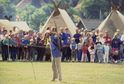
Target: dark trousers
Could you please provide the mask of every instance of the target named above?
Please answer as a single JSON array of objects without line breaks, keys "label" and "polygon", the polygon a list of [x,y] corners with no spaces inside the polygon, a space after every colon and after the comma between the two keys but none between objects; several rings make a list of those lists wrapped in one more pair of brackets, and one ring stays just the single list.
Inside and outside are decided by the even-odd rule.
[{"label": "dark trousers", "polygon": [[46,47],[45,50],[45,61],[50,61],[51,59],[51,52],[50,47]]},{"label": "dark trousers", "polygon": [[10,54],[12,61],[15,61],[16,59],[17,51],[17,47],[11,46],[10,49]]},{"label": "dark trousers", "polygon": [[28,56],[29,52],[28,47],[23,47],[23,54],[22,59],[27,60],[29,55]]},{"label": "dark trousers", "polygon": [[37,52],[37,61],[43,61],[43,57],[45,53],[45,47],[38,47],[36,48]]},{"label": "dark trousers", "polygon": [[95,55],[94,62],[97,63],[98,61],[98,57],[96,52]]},{"label": "dark trousers", "polygon": [[71,59],[73,62],[73,58],[75,62],[76,60],[77,50],[73,49],[75,50],[71,50]]},{"label": "dark trousers", "polygon": [[28,60],[34,60],[35,56],[35,50],[34,46],[29,46],[29,50],[28,48],[29,52]]},{"label": "dark trousers", "polygon": [[62,60],[63,62],[66,58],[66,62],[68,60],[71,60],[71,51],[70,47],[63,47],[62,50]]},{"label": "dark trousers", "polygon": [[3,45],[1,46],[2,54],[2,59],[3,61],[7,61],[9,56],[9,47],[7,45]]},{"label": "dark trousers", "polygon": [[23,49],[22,51],[23,48],[22,47],[18,47],[17,50],[17,54],[18,60],[23,59]]}]

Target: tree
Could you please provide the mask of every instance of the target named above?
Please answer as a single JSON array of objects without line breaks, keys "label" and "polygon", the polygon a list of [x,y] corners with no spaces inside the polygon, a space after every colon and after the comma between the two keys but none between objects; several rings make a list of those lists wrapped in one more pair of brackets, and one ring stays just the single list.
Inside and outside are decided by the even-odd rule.
[{"label": "tree", "polygon": [[47,18],[51,13],[53,8],[51,4],[47,4],[39,8],[34,7],[34,6],[30,4],[28,5],[23,9],[18,9],[17,11],[19,15],[21,18],[21,20],[26,21],[31,28],[38,31],[41,24],[42,25],[43,25]]},{"label": "tree", "polygon": [[15,14],[16,12],[14,4],[9,1],[11,0],[0,0],[0,17],[1,19],[5,19],[5,16],[10,17],[8,16],[12,16],[11,20],[14,20],[15,18]]},{"label": "tree", "polygon": [[84,17],[85,16],[87,18],[93,18],[91,19],[99,18],[100,10],[102,13],[104,17],[106,15],[104,13],[108,11],[109,11],[110,7],[109,6],[108,0],[82,0],[81,4],[82,3],[81,9],[83,10],[81,11]]},{"label": "tree", "polygon": [[41,24],[42,26],[47,18],[47,16],[48,16],[42,8],[39,9],[35,9],[37,10],[31,15],[31,22],[30,23],[32,28],[38,31]]}]

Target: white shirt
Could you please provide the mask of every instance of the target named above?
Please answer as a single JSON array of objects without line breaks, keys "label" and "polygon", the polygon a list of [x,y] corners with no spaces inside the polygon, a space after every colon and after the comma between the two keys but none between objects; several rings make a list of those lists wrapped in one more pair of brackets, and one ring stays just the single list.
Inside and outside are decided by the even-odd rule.
[{"label": "white shirt", "polygon": [[95,53],[95,49],[91,49],[90,45],[88,48],[89,53],[92,55],[96,54]]},{"label": "white shirt", "polygon": [[124,35],[123,33],[120,39],[122,41],[124,41]]}]

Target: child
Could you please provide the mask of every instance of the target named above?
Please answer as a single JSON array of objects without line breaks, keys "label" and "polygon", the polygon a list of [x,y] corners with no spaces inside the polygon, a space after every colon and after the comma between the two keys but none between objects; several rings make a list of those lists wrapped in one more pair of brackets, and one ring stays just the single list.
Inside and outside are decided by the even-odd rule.
[{"label": "child", "polygon": [[82,43],[78,43],[77,46],[77,54],[78,62],[80,62],[82,58]]},{"label": "child", "polygon": [[82,47],[82,60],[80,61],[86,62],[87,60],[87,56],[88,46],[86,42],[85,41]]},{"label": "child", "polygon": [[94,62],[95,54],[95,50],[94,45],[92,45],[88,47],[88,50],[90,54],[90,62],[93,63]]},{"label": "child", "polygon": [[24,47],[23,49],[24,55],[23,59],[26,60],[27,60],[27,59],[29,55],[27,54],[29,54],[28,50],[29,48],[28,47],[30,42],[29,39],[28,35],[25,35],[23,41],[22,39],[22,43]]},{"label": "child", "polygon": [[70,45],[71,51],[71,59],[72,61],[76,61],[76,55],[77,45],[74,38],[72,38],[72,41]]}]

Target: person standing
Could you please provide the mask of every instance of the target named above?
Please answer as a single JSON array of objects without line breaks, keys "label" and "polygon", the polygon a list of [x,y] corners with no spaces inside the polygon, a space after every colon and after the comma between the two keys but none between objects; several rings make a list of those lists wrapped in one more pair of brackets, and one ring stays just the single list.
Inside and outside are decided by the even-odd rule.
[{"label": "person standing", "polygon": [[104,57],[103,60],[104,58],[104,63],[108,63],[109,62],[109,58],[110,48],[109,43],[105,42],[104,47],[105,52],[104,53]]},{"label": "person standing", "polygon": [[62,36],[62,39],[63,43],[62,43],[64,50],[63,48],[64,53],[63,54],[62,60],[63,62],[66,57],[66,61],[71,61],[71,52],[70,45],[71,41],[70,43],[71,39],[71,36],[69,32],[68,28],[66,28],[64,34],[65,38],[64,36],[64,40]]},{"label": "person standing", "polygon": [[111,45],[112,41],[112,39],[107,31],[106,30],[105,35],[103,38],[104,38],[105,42],[106,43],[110,45]]},{"label": "person standing", "polygon": [[64,29],[62,27],[60,31],[60,32],[62,44],[62,61],[65,61],[66,58],[66,62],[68,60],[67,51],[68,38],[68,37]]},{"label": "person standing", "polygon": [[6,49],[4,48],[6,48],[4,44],[5,43],[3,43],[6,38],[5,35],[6,37],[7,31],[8,30],[2,30],[4,31],[1,30],[0,40],[0,44],[2,53],[1,52],[2,56],[2,60],[5,61],[6,60],[5,57],[6,52],[5,54]]},{"label": "person standing", "polygon": [[118,35],[114,35],[116,36],[113,38],[111,46],[112,46],[112,59],[114,60],[111,60],[115,63],[117,63],[120,59],[120,50],[122,42],[121,41],[118,37]]},{"label": "person standing", "polygon": [[39,33],[37,39],[36,45],[37,47],[36,46],[37,54],[37,61],[43,61],[43,58],[45,53],[45,49],[44,40],[42,34]]},{"label": "person standing", "polygon": [[97,42],[96,45],[96,56],[98,57],[98,61],[99,63],[103,63],[103,59],[104,53],[105,52],[103,44],[101,42]]},{"label": "person standing", "polygon": [[93,63],[94,63],[95,53],[95,49],[94,45],[90,45],[88,48],[88,49],[90,56],[90,62]]},{"label": "person standing", "polygon": [[54,80],[59,79],[59,81],[62,81],[61,70],[61,54],[60,41],[61,43],[58,33],[57,35],[57,31],[56,28],[52,28],[54,29],[52,30],[50,38],[51,38],[51,48],[52,62],[52,67],[53,73],[53,77],[52,81],[56,81]]},{"label": "person standing", "polygon": [[17,52],[17,42],[14,34],[12,34],[10,40],[10,44],[9,45],[10,49],[10,53],[12,61],[15,61],[16,60]]},{"label": "person standing", "polygon": [[29,54],[28,50],[30,49],[28,48],[30,43],[28,35],[25,35],[23,40],[22,41],[23,46],[24,46],[23,50],[24,54],[24,61],[28,60],[28,55],[29,57],[28,53]]},{"label": "person standing", "polygon": [[76,55],[77,46],[74,38],[73,37],[70,45],[71,53],[71,60],[72,62],[75,61],[75,63],[77,58]]},{"label": "person standing", "polygon": [[3,49],[2,53],[3,51],[3,61],[5,61],[9,60],[9,48],[10,38],[8,34],[7,35],[6,33],[5,38],[2,42],[3,47],[2,51]]},{"label": "person standing", "polygon": [[86,42],[85,41],[82,47],[82,57],[81,61],[83,62],[87,62],[87,58],[88,46]]}]

